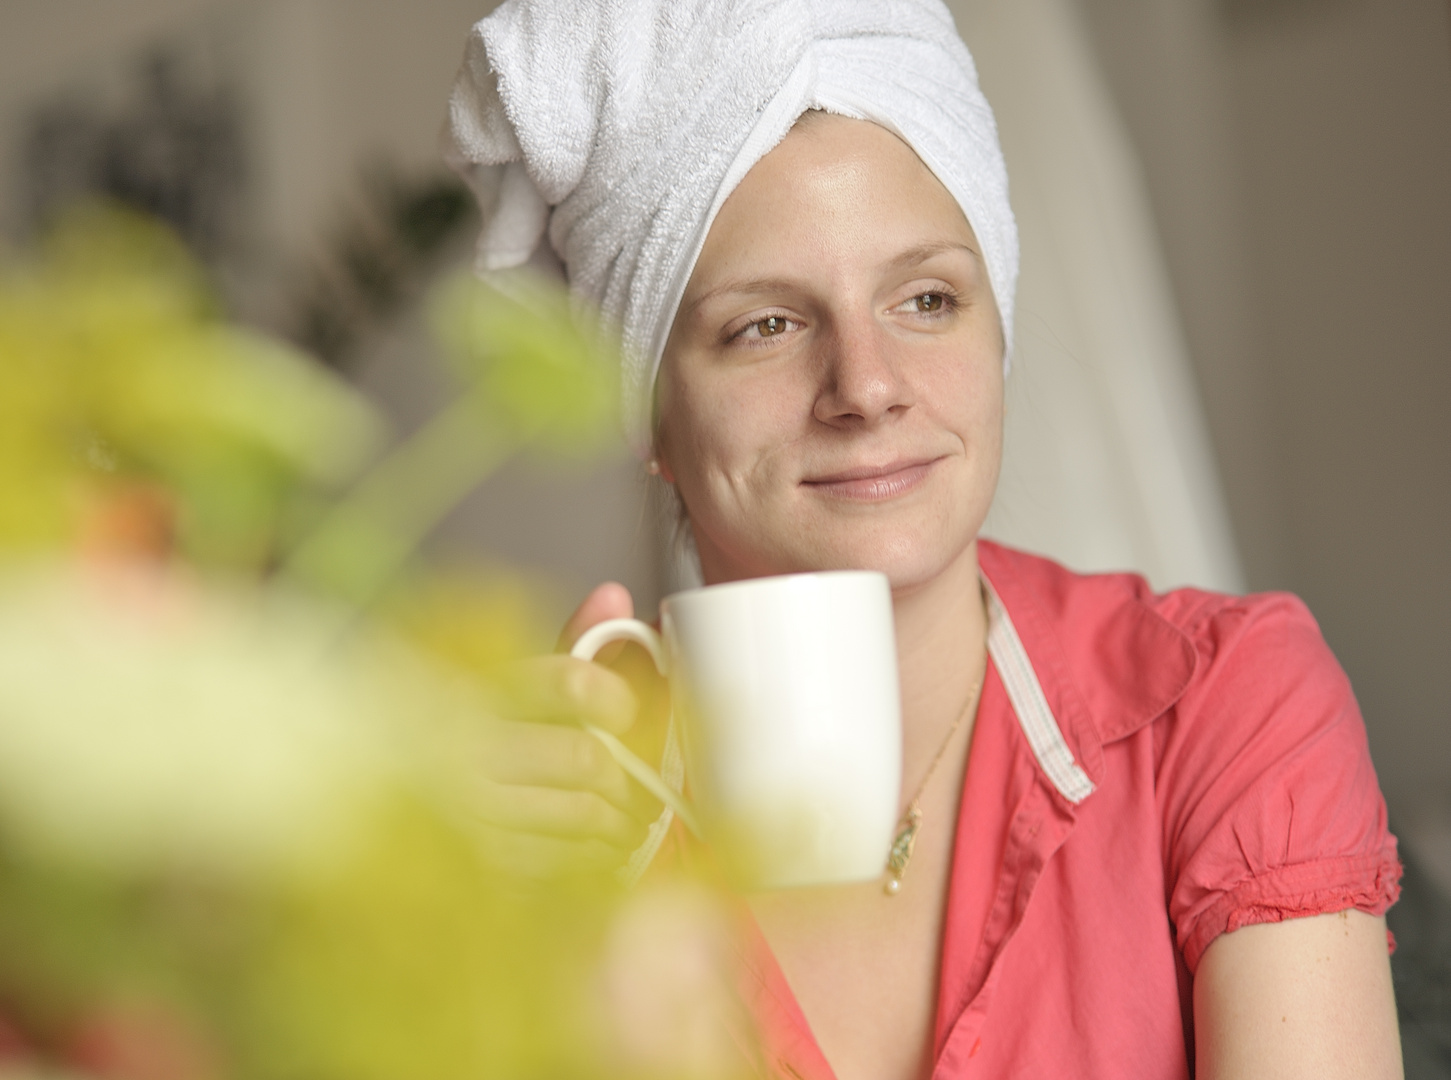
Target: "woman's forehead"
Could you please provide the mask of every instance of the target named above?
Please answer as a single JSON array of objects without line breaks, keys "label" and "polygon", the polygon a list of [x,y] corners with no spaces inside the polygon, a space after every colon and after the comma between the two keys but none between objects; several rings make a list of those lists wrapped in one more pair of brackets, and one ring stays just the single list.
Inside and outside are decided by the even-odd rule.
[{"label": "woman's forehead", "polygon": [[718,289],[718,277],[739,275],[750,264],[769,261],[849,257],[863,265],[891,269],[891,264],[917,261],[943,251],[966,248],[976,257],[979,245],[958,203],[905,142],[874,122],[812,112],[781,143],[754,165],[724,204],[711,227],[687,292],[687,303],[698,302],[703,291]]},{"label": "woman's forehead", "polygon": [[776,147],[761,158],[748,172],[722,208],[722,214],[733,203],[759,203],[774,196],[816,200],[839,191],[857,197],[885,188],[931,192],[933,197],[955,205],[952,197],[906,142],[885,128],[872,122],[812,110],[809,121],[799,121]]}]

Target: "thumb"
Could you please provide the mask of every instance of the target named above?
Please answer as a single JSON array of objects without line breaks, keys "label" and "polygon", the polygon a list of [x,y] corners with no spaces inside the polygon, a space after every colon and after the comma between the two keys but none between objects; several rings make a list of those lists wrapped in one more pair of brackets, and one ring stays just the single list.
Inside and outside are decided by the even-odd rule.
[{"label": "thumb", "polygon": [[610,619],[631,617],[634,613],[633,599],[627,588],[616,582],[606,582],[592,590],[567,621],[559,637],[557,647],[560,652],[567,652],[584,632],[595,625]]}]

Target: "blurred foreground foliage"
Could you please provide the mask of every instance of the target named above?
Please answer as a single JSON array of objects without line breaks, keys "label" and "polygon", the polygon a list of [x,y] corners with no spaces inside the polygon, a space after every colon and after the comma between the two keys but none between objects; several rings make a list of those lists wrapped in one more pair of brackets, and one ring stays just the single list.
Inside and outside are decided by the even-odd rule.
[{"label": "blurred foreground foliage", "polygon": [[[0,284],[0,548],[46,550],[71,543],[95,515],[127,513],[121,506],[101,507],[124,484],[139,516],[146,513],[139,503],[163,488],[176,506],[165,522],[185,558],[207,564],[256,568],[265,557],[286,498],[303,482],[339,480],[356,466],[381,435],[376,419],[359,399],[286,346],[222,322],[213,296],[179,240],[143,218],[94,205],[65,218],[34,258],[4,268]],[[139,523],[113,520],[97,526],[140,527]]]},{"label": "blurred foreground foliage", "polygon": [[[502,668],[548,644],[535,593],[523,578],[482,568],[444,571],[420,561],[417,543],[452,505],[508,456],[523,450],[578,456],[597,451],[614,431],[612,353],[605,335],[572,315],[563,294],[527,279],[500,290],[461,280],[447,283],[432,305],[437,335],[462,381],[458,399],[422,430],[388,448],[384,424],[351,388],[301,354],[226,322],[205,280],[177,241],[151,221],[99,205],[72,214],[39,248],[0,267],[0,1076],[87,1075],[140,1080],[373,1080],[737,1075],[721,1040],[719,987],[679,957],[716,955],[724,938],[725,909],[698,885],[624,893],[612,879],[580,874],[541,887],[488,860],[470,782]],[[670,927],[667,957],[650,949],[659,929]]]}]

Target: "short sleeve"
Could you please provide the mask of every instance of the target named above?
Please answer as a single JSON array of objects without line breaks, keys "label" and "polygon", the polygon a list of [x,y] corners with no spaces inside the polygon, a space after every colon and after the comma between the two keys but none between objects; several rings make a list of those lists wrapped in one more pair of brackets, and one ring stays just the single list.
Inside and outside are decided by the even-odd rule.
[{"label": "short sleeve", "polygon": [[1369,752],[1362,718],[1348,681],[1303,603],[1286,594],[1220,601],[1186,628],[1197,648],[1196,673],[1185,693],[1157,726],[1156,796],[1162,813],[1169,910],[1180,948],[1191,973],[1214,937],[1242,926],[1356,908],[1378,916],[1397,899],[1400,866]]}]

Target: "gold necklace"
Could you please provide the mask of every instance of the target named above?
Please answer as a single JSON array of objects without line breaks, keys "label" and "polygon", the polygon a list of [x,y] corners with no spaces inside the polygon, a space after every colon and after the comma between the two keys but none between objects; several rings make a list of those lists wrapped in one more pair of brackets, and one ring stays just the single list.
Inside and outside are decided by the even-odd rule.
[{"label": "gold necklace", "polygon": [[898,823],[896,835],[890,850],[886,869],[888,876],[884,884],[884,891],[889,896],[895,896],[900,890],[902,881],[911,858],[922,820],[920,800],[937,766],[956,732],[976,701],[982,685],[981,679],[971,689],[963,706],[931,762],[927,771]]}]

